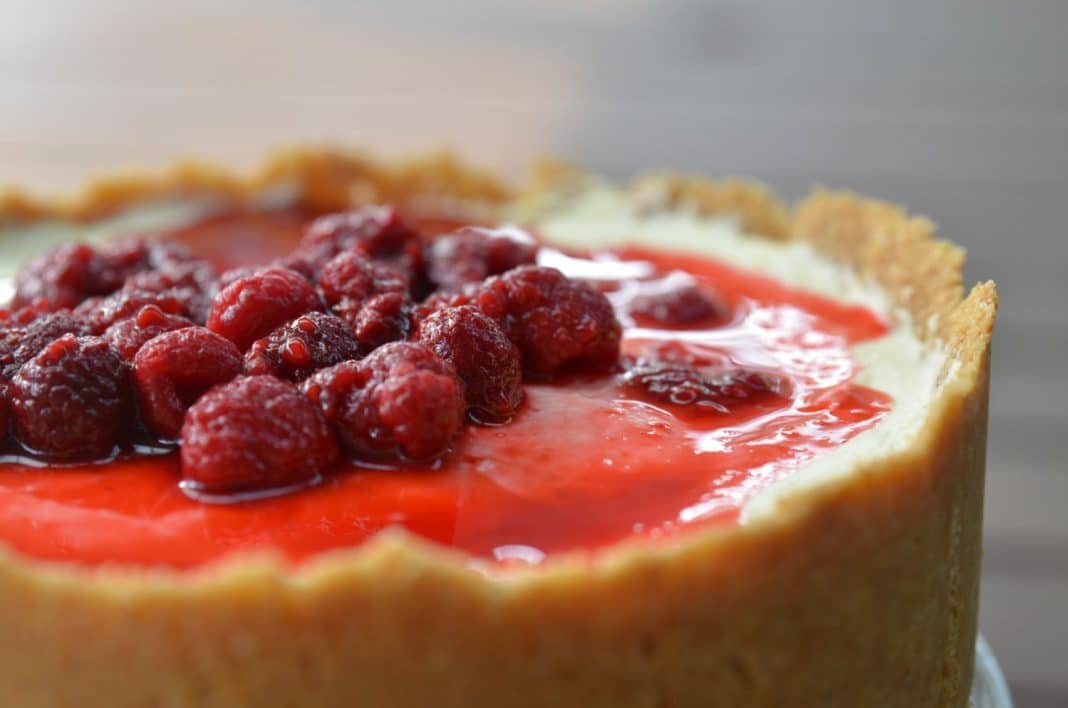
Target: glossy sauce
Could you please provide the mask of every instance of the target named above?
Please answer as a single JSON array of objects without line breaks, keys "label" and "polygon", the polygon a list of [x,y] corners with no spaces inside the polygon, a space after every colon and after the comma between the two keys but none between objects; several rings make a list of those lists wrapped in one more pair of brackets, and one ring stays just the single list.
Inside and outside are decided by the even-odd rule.
[{"label": "glossy sauce", "polygon": [[[540,562],[546,555],[574,549],[593,549],[625,539],[665,537],[694,526],[735,522],[745,501],[807,461],[875,424],[889,412],[891,402],[886,395],[852,383],[857,370],[848,345],[887,333],[886,324],[873,312],[788,288],[770,279],[692,255],[628,248],[577,259],[545,248],[543,262],[603,282],[625,325],[624,353],[638,356],[663,340],[676,341],[704,356],[785,375],[790,379],[789,396],[765,395],[732,404],[727,413],[650,402],[621,386],[616,375],[576,376],[550,384],[527,385],[525,406],[511,423],[496,428],[468,425],[450,453],[433,468],[371,469],[352,467],[335,470],[319,486],[283,496],[235,504],[206,504],[191,500],[180,491],[177,455],[131,455],[107,463],[51,468],[16,462],[0,463],[0,539],[24,554],[93,565],[110,563],[191,568],[239,550],[276,549],[295,562],[327,550],[357,545],[385,527],[400,525],[433,541],[507,564]],[[174,233],[185,242],[226,265],[266,259],[289,249],[305,216],[288,211],[278,215],[224,215]],[[684,271],[731,307],[732,321],[707,328],[639,328],[627,315],[626,301],[673,271]]]}]

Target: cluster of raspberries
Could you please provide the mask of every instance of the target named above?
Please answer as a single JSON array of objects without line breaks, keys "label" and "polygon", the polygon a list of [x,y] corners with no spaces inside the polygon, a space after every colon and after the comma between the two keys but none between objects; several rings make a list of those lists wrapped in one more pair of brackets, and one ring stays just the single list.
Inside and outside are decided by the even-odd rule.
[{"label": "cluster of raspberries", "polygon": [[95,248],[83,244],[65,245],[32,261],[18,274],[14,299],[0,315],[0,426],[9,432],[7,445],[54,460],[100,460],[133,443],[178,442],[185,486],[206,494],[229,494],[301,484],[318,477],[344,456],[367,462],[429,462],[443,454],[466,423],[499,424],[508,421],[522,403],[524,377],[547,380],[562,369],[608,370],[617,363],[622,329],[607,298],[591,286],[535,264],[537,245],[512,233],[471,226],[432,239],[416,232],[390,207],[376,207],[319,218],[308,226],[297,249],[271,266],[216,273],[212,266],[171,243],[136,240]]}]

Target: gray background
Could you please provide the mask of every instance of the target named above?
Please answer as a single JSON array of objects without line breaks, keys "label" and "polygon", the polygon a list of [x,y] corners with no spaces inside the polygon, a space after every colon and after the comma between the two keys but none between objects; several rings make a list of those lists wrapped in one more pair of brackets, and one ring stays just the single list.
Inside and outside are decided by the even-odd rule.
[{"label": "gray background", "polygon": [[982,620],[1023,708],[1068,706],[1068,465],[1064,460],[1068,426],[1068,243],[1065,220],[1068,198],[1068,2],[742,2],[626,2],[547,0],[519,4],[459,2],[237,2],[138,3],[131,0],[67,3],[0,0],[0,182],[28,183],[47,189],[70,187],[87,173],[127,165],[158,166],[177,154],[210,155],[244,165],[278,142],[329,140],[368,146],[390,156],[446,145],[517,176],[530,156],[557,152],[618,178],[657,165],[709,173],[756,175],[795,199],[815,183],[842,186],[901,202],[939,222],[943,233],[969,248],[969,279],[996,278],[1004,303],[995,345]]}]

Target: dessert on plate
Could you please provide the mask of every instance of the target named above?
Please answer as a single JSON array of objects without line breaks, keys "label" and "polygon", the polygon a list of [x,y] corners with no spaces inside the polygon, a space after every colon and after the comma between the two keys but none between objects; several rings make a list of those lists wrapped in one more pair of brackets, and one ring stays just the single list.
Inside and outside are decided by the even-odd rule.
[{"label": "dessert on plate", "polygon": [[193,163],[163,173],[97,181],[67,200],[0,191],[0,268],[6,305],[0,315],[0,628],[0,685],[19,706],[450,706],[965,706],[974,662],[990,339],[997,301],[991,282],[962,290],[963,253],[896,206],[822,190],[790,209],[759,184],[656,173],[620,187],[562,164],[542,164],[521,190],[445,156],[392,166],[333,150],[282,152],[251,177]]}]

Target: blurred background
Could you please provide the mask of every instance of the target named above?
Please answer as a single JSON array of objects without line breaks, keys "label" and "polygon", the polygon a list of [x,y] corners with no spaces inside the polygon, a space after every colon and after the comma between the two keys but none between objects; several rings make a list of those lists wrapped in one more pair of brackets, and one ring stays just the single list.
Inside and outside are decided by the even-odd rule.
[{"label": "blurred background", "polygon": [[303,0],[159,3],[118,0],[73,3],[36,0],[0,0],[0,181],[50,190],[72,188],[89,173],[129,166],[161,166],[177,155],[198,155],[250,166],[272,145],[304,141],[345,143],[392,157],[445,146],[518,178],[529,158],[556,153],[619,179],[651,167],[758,176],[794,200],[815,184],[849,188],[906,204],[938,221],[943,233],[969,249],[969,279],[996,278],[1003,296],[993,375],[982,626],[1001,659],[1021,708],[1068,707],[1068,265],[1068,3],[1055,0],[850,2],[840,1],[538,0],[524,3]]}]

